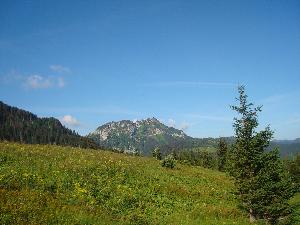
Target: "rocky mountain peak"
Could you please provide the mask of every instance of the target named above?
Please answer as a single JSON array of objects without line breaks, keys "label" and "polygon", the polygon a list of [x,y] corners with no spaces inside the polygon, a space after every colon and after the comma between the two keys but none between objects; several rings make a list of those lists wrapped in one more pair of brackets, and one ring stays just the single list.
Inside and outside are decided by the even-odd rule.
[{"label": "rocky mountain peak", "polygon": [[152,118],[130,121],[132,120],[125,120],[114,122],[110,122],[98,127],[95,131],[89,134],[88,136],[103,146],[119,150],[130,151],[136,150],[143,151],[147,148],[153,147],[183,139],[188,138],[188,137],[183,131],[167,126],[162,123],[156,118],[152,117]]}]

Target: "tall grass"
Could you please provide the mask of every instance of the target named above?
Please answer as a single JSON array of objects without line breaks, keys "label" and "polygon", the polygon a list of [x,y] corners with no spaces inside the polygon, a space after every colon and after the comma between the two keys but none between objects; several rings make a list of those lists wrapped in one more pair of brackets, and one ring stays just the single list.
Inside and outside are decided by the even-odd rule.
[{"label": "tall grass", "polygon": [[248,224],[248,218],[237,208],[237,204],[232,193],[233,184],[229,177],[223,173],[199,167],[195,167],[178,164],[174,170],[161,167],[160,162],[151,158],[132,156],[109,152],[68,147],[41,145],[25,145],[3,142],[0,145],[0,224],[152,224]]}]

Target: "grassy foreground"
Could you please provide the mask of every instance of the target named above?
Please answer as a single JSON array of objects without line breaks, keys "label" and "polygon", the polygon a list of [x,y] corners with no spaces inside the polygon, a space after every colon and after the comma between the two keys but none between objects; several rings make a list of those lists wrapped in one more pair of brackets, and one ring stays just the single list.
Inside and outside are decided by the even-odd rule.
[{"label": "grassy foreground", "polygon": [[231,191],[233,186],[232,181],[223,173],[199,167],[179,165],[173,170],[162,168],[159,161],[149,158],[128,156],[109,152],[66,147],[39,145],[25,145],[3,142],[0,145],[0,224],[152,224],[170,224],[175,225],[184,224],[188,225],[195,224],[248,224],[248,217],[237,208],[237,204]]}]

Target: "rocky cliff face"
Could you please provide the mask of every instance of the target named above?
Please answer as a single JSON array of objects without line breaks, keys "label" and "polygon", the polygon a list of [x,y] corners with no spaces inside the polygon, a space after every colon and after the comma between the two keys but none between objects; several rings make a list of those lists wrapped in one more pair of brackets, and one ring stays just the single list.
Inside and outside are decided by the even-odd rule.
[{"label": "rocky cliff face", "polygon": [[155,118],[148,118],[148,119],[136,121],[124,120],[116,122],[110,122],[98,127],[95,131],[90,133],[88,137],[94,140],[99,144],[105,147],[127,152],[140,152],[144,154],[149,154],[153,148],[158,147],[169,144],[189,138],[183,131],[165,125]]}]

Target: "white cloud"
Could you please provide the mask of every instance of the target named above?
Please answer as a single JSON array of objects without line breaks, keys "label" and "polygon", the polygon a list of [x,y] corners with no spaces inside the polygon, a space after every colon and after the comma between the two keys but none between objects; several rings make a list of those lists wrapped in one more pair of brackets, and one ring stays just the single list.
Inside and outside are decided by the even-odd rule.
[{"label": "white cloud", "polygon": [[60,121],[64,124],[72,127],[76,127],[81,125],[81,124],[76,118],[71,116],[72,115],[65,115]]},{"label": "white cloud", "polygon": [[171,118],[169,118],[166,123],[167,126],[171,127],[185,131],[186,130],[190,127],[190,124],[185,121],[181,122],[178,126],[175,120]]},{"label": "white cloud", "polygon": [[167,125],[171,127],[174,127],[174,129],[176,125],[176,121],[171,118],[169,119],[168,120]]},{"label": "white cloud", "polygon": [[11,70],[10,72],[1,76],[0,77],[0,82],[7,85],[19,85],[27,89],[45,89],[58,87],[59,88],[63,88],[66,84],[64,77],[60,76],[59,77],[55,76],[47,76],[40,74],[34,74],[26,75],[19,73],[15,70]]},{"label": "white cloud", "polygon": [[54,85],[50,78],[46,78],[39,75],[31,75],[26,78],[24,83],[25,87],[33,89],[40,89],[49,88]]},{"label": "white cloud", "polygon": [[158,118],[158,120],[160,123],[164,123],[164,119],[160,118]]},{"label": "white cloud", "polygon": [[181,130],[185,131],[186,130],[190,127],[190,124],[184,121],[185,122],[182,122],[178,128]]},{"label": "white cloud", "polygon": [[60,73],[69,73],[72,71],[67,67],[65,67],[61,65],[50,65],[50,69],[55,72]]},{"label": "white cloud", "polygon": [[23,84],[26,88],[31,89],[44,89],[56,87],[62,88],[65,86],[65,82],[63,78],[61,77],[55,78],[57,77],[48,77],[40,75],[34,74],[36,75],[24,76],[23,77]]}]

